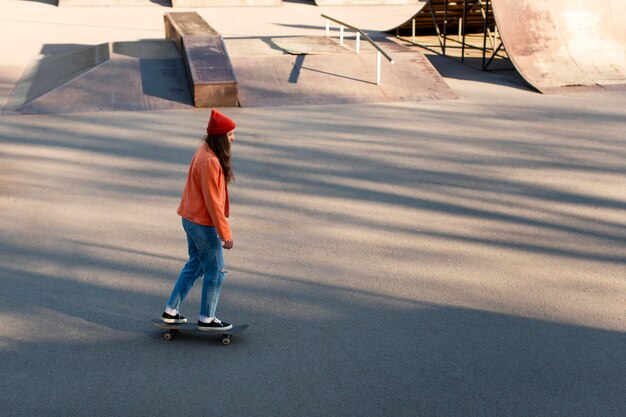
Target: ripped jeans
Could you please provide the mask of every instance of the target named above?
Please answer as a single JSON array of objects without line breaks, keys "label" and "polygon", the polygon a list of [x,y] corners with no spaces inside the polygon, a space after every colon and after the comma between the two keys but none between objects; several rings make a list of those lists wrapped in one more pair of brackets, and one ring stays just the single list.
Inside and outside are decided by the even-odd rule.
[{"label": "ripped jeans", "polygon": [[200,311],[200,316],[204,318],[215,317],[215,313],[220,294],[221,285],[228,273],[223,269],[224,261],[222,243],[215,227],[196,224],[182,217],[182,224],[187,236],[189,259],[181,271],[179,275],[171,295],[167,303],[168,308],[180,311],[180,306],[198,278],[204,274]]}]

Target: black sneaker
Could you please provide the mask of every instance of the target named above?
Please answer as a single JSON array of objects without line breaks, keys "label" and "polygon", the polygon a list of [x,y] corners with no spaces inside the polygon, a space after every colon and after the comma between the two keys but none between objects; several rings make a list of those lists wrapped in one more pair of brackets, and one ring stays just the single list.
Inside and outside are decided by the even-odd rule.
[{"label": "black sneaker", "polygon": [[162,316],[162,321],[169,324],[177,324],[186,323],[188,319],[184,317],[179,314],[173,315],[168,314],[164,312]]},{"label": "black sneaker", "polygon": [[197,325],[199,330],[206,331],[226,331],[232,329],[232,324],[228,323],[222,322],[216,318],[208,324],[199,320]]}]

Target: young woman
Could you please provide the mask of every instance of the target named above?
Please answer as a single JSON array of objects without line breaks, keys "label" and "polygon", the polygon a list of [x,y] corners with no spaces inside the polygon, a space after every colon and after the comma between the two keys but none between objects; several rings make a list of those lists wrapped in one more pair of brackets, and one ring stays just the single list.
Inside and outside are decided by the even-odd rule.
[{"label": "young woman", "polygon": [[204,141],[195,153],[191,161],[185,186],[177,213],[182,217],[182,222],[187,238],[189,259],[181,271],[166,306],[162,319],[165,323],[184,323],[188,320],[180,314],[180,306],[198,278],[204,274],[200,311],[198,321],[198,329],[208,331],[223,331],[232,328],[232,324],[222,322],[215,317],[221,286],[227,273],[224,269],[223,249],[233,249],[234,243],[228,221],[229,213],[228,184],[233,177],[231,162],[231,144],[234,140],[235,123],[229,118],[216,110],[212,110]]}]

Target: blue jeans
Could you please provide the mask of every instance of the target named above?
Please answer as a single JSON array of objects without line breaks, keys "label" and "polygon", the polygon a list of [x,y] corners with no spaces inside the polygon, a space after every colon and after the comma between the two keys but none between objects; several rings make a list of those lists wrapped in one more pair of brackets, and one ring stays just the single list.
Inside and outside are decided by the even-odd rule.
[{"label": "blue jeans", "polygon": [[196,224],[184,218],[182,224],[187,236],[189,259],[181,271],[166,307],[179,311],[181,304],[199,277],[204,274],[200,312],[200,316],[209,317],[215,317],[215,313],[220,294],[221,285],[228,273],[223,269],[224,263],[222,243],[215,227]]}]

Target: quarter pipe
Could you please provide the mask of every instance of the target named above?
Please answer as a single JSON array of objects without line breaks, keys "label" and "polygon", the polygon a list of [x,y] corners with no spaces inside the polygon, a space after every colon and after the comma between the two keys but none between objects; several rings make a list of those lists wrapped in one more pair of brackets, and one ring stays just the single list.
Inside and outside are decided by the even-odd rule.
[{"label": "quarter pipe", "polygon": [[519,72],[529,83],[542,92],[551,92],[562,91],[564,87],[579,86],[594,86],[609,87],[626,83],[626,0],[607,0],[599,2],[592,2],[580,0],[552,0],[548,2],[541,0],[492,0],[495,18],[503,41],[509,56]]}]

